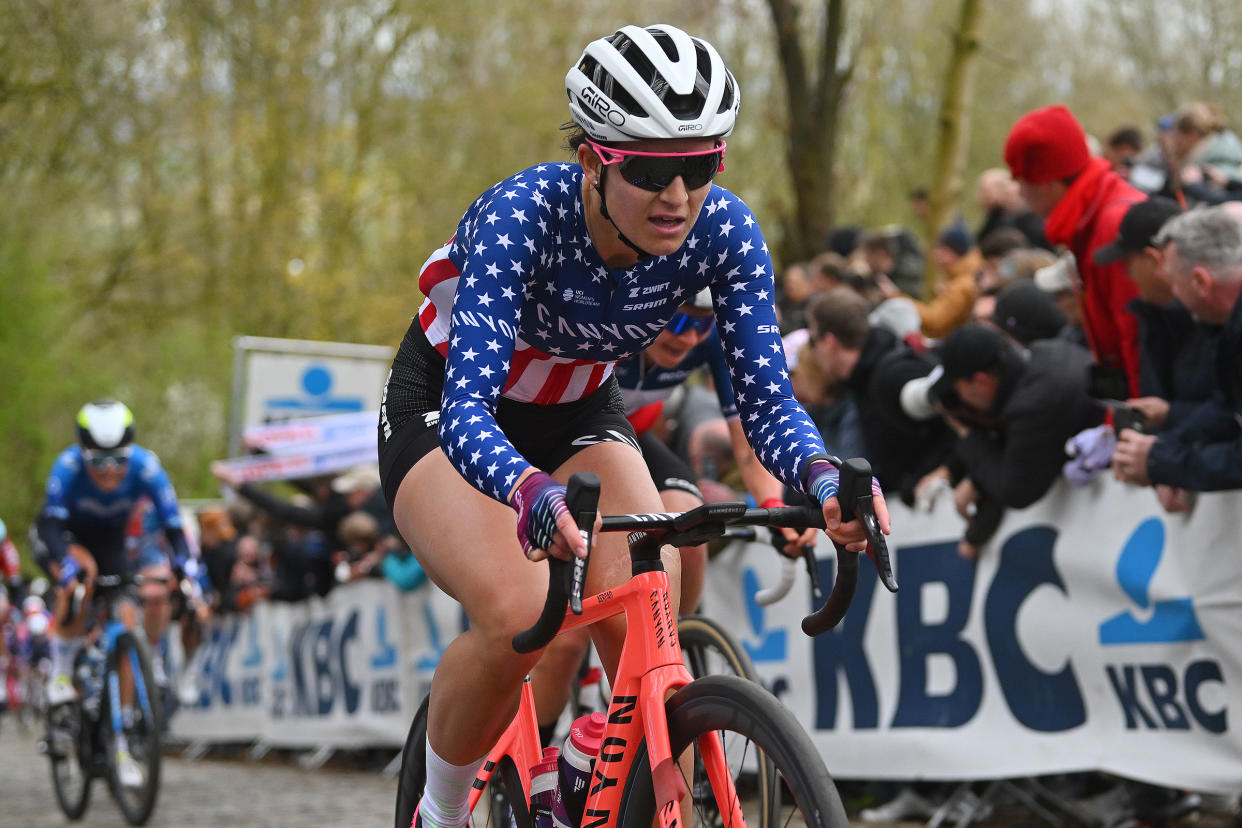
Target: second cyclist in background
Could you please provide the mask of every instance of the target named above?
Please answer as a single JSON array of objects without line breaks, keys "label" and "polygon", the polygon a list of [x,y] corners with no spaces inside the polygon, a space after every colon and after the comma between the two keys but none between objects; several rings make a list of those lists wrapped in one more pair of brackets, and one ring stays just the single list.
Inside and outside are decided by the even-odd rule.
[{"label": "second cyclist in background", "polygon": [[[80,581],[88,600],[97,575],[126,575],[125,526],[139,499],[148,496],[154,505],[175,559],[186,560],[189,555],[175,492],[156,454],[134,443],[134,421],[130,408],[115,400],[103,400],[83,405],[76,418],[77,441],[58,455],[47,481],[45,502],[38,516],[33,534],[35,558],[55,584],[54,616],[57,621],[52,637],[52,672],[46,692],[49,707],[74,700],[75,694],[71,673],[76,654],[84,644],[88,614],[83,612],[66,619],[72,593]],[[141,776],[124,743],[124,735],[118,734],[118,773],[123,783],[139,784]],[[128,629],[136,628],[139,610],[132,598],[122,603],[121,620]]]}]

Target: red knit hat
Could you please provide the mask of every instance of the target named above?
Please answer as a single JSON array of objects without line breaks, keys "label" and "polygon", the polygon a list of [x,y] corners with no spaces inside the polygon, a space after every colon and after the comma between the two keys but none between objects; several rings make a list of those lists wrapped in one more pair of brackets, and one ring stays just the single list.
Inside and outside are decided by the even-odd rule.
[{"label": "red knit hat", "polygon": [[1080,173],[1090,163],[1090,153],[1083,129],[1069,109],[1059,104],[1030,112],[1017,121],[1010,132],[1005,145],[1004,157],[1014,179],[1040,184],[1067,178]]}]

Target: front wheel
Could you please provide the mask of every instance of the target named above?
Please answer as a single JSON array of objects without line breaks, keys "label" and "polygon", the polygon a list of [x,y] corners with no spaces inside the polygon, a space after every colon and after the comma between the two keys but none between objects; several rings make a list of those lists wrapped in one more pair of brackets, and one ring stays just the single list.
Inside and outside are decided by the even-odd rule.
[{"label": "front wheel", "polygon": [[[670,741],[675,757],[692,748],[694,756],[681,762],[693,803],[694,818],[690,825],[710,828],[723,822],[716,798],[724,796],[712,790],[700,750],[700,740],[706,733],[717,732],[723,745],[725,762],[748,826],[772,827],[803,824],[809,828],[848,828],[849,824],[841,800],[821,757],[794,716],[759,685],[733,676],[712,676],[691,682],[666,703]],[[627,783],[617,824],[630,828],[651,828],[656,806],[645,739],[638,749]]]},{"label": "front wheel", "polygon": [[759,681],[749,655],[722,626],[711,619],[700,615],[681,617],[678,622],[678,636],[686,665],[695,679],[711,675],[736,675],[751,681]]},{"label": "front wheel", "polygon": [[[108,776],[111,789],[123,816],[132,825],[143,825],[148,821],[155,807],[159,790],[162,756],[158,689],[154,679],[149,648],[135,633],[126,632],[119,635],[109,656],[105,681],[104,703],[100,713],[109,738],[105,740],[108,762]],[[117,740],[113,737],[118,733],[124,734],[130,756],[139,769],[136,778],[124,779],[118,765]],[[121,693],[121,710],[120,731],[114,731],[112,708],[112,688],[114,680]],[[132,683],[132,692],[124,685]]]},{"label": "front wheel", "polygon": [[[505,756],[496,766],[486,763],[480,775],[491,774],[471,815],[470,825],[493,826],[497,828],[531,828],[532,824],[527,800],[521,784],[521,778],[511,757]],[[413,719],[403,750],[396,797],[395,828],[412,828],[415,811],[419,804],[426,784],[426,738],[429,697],[424,699]]]},{"label": "front wheel", "polygon": [[89,748],[90,737],[80,701],[75,700],[49,709],[47,716],[46,750],[51,762],[51,773],[54,792],[59,806],[69,820],[80,820],[89,805],[92,779],[90,768],[91,756]]}]

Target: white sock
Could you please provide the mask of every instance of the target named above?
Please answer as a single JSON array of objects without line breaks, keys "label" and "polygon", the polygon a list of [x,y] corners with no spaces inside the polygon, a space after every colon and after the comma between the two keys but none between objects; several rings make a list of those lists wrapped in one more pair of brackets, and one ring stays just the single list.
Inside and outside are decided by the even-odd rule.
[{"label": "white sock", "polygon": [[64,638],[54,634],[51,640],[52,662],[52,674],[71,676],[74,658],[85,642],[83,637]]},{"label": "white sock", "polygon": [[419,813],[426,828],[460,828],[467,825],[469,819],[468,798],[474,781],[487,756],[464,766],[453,765],[436,755],[428,742],[426,754],[427,779]]}]

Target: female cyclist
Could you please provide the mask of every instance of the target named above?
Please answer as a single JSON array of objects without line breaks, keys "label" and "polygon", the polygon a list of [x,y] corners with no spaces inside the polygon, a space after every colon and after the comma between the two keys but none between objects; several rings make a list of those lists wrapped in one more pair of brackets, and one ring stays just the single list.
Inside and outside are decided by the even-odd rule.
[{"label": "female cyclist", "polygon": [[[565,78],[574,128],[568,141],[579,162],[538,164],[495,185],[470,205],[451,240],[426,261],[418,281],[425,298],[394,360],[381,405],[379,435],[382,483],[399,528],[432,581],[462,604],[471,627],[448,646],[433,678],[428,727],[427,784],[418,819],[434,828],[465,825],[468,789],[485,755],[516,711],[521,683],[539,656],[515,654],[510,641],[537,618],[547,587],[547,567],[529,561],[586,554],[585,544],[565,506],[563,483],[576,471],[593,471],[603,480],[600,510],[607,513],[659,512],[661,503],[620,400],[612,366],[653,342],[685,299],[710,287],[743,426],[761,461],[778,477],[822,502],[831,537],[857,551],[867,545],[860,522],[840,523],[835,471],[810,420],[792,398],[773,309],[772,264],[754,216],[736,196],[714,185],[739,106],[738,86],[712,45],[667,25],[644,28],[629,26],[590,44]],[[624,538],[603,535],[594,550],[586,589],[600,592],[629,578]],[[595,644],[607,671],[615,670],[625,621],[594,626]],[[665,555],[673,596],[679,593],[679,566],[674,553]],[[884,532],[889,520],[881,496],[875,504]]]}]

